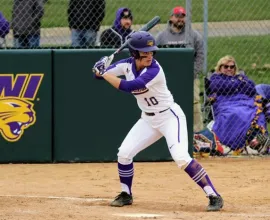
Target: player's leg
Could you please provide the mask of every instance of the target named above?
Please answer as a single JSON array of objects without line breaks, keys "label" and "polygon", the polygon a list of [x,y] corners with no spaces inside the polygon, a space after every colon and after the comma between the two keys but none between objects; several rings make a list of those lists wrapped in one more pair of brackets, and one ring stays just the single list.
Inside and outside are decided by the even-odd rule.
[{"label": "player's leg", "polygon": [[129,205],[133,203],[132,196],[132,184],[134,172],[133,165],[133,160],[134,156],[155,142],[162,137],[162,134],[158,131],[154,129],[146,122],[142,119],[139,119],[135,125],[132,128],[124,140],[119,149],[118,156],[118,169],[120,180],[122,190],[121,194],[117,196],[111,204],[113,206],[120,206]]},{"label": "player's leg", "polygon": [[75,29],[71,29],[71,35],[72,47],[77,47],[82,46],[82,31],[80,30]]},{"label": "player's leg", "polygon": [[97,34],[94,30],[90,29],[88,30],[86,30],[84,34],[85,41],[85,45],[83,45],[88,47],[91,46],[95,46],[97,35]]},{"label": "player's leg", "polygon": [[172,157],[179,167],[183,169],[193,180],[196,183],[203,189],[210,201],[207,211],[217,211],[221,209],[223,205],[223,200],[214,187],[209,177],[203,167],[195,160],[191,158],[188,152],[188,134],[187,129],[186,118],[183,112],[179,106],[175,105],[167,114],[162,117],[166,117],[166,123],[159,128],[159,131],[163,134],[166,139],[170,153],[171,153]]}]

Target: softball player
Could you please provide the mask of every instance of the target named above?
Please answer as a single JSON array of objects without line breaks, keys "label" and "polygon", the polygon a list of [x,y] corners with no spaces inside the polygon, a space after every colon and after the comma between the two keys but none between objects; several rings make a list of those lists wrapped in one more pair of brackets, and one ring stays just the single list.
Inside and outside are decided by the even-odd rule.
[{"label": "softball player", "polygon": [[[203,189],[210,201],[206,211],[219,211],[223,206],[223,200],[215,189],[203,167],[195,160],[191,158],[188,152],[188,135],[185,115],[179,105],[175,103],[172,94],[167,88],[165,75],[161,66],[153,57],[155,53],[158,49],[155,43],[154,37],[148,32],[140,31],[132,34],[128,46],[132,57],[121,60],[107,67],[109,64],[108,57],[101,58],[94,66],[96,73],[96,77],[102,77],[113,86],[118,89],[133,94],[137,100],[138,105],[142,112],[141,117],[129,132],[119,148],[118,157],[118,169],[122,190],[122,192],[112,201],[111,206],[121,207],[125,205],[130,205],[133,203],[132,190],[132,184],[134,171],[133,166],[133,158],[140,152],[164,136],[166,140],[171,156],[178,166],[181,168]],[[126,80],[119,78],[120,75],[125,75]]]}]

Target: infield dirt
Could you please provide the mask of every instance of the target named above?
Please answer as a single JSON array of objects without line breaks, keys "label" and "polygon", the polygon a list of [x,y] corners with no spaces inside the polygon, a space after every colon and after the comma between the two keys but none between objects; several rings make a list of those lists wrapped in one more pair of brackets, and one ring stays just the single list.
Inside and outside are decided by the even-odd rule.
[{"label": "infield dirt", "polygon": [[207,220],[216,219],[223,220],[270,219],[270,195],[269,191],[270,181],[269,169],[270,165],[270,158],[256,158],[252,159],[240,158],[231,158],[223,159],[218,158],[214,159],[203,159],[199,160],[206,170],[219,193],[223,196],[225,203],[223,211],[212,213],[205,212],[208,200],[202,190],[190,179],[186,173],[178,168],[174,162],[144,163],[135,163],[135,172],[133,188],[134,204],[130,206],[120,208],[110,207],[109,203],[120,191],[119,180],[116,163],[48,164],[0,164],[1,173],[0,190],[0,220],[44,220],[59,219],[63,220],[72,219],[84,220],[151,219],[151,217],[123,217],[122,214],[152,214],[163,215],[153,218],[163,220],[182,219]]}]

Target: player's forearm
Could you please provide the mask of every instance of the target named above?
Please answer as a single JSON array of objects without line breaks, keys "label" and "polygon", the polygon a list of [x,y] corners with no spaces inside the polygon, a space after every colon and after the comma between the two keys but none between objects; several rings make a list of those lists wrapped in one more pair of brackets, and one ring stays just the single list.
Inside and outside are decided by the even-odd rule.
[{"label": "player's forearm", "polygon": [[122,91],[130,93],[131,92],[135,90],[142,89],[144,89],[146,86],[142,79],[138,78],[134,80],[129,81],[123,80],[111,74],[107,73],[103,75],[103,78],[107,81],[113,86],[118,89]]},{"label": "player's forearm", "polygon": [[103,75],[103,78],[108,82],[114,87],[118,89],[119,89],[120,84],[121,80],[121,79],[109,73],[107,73]]}]

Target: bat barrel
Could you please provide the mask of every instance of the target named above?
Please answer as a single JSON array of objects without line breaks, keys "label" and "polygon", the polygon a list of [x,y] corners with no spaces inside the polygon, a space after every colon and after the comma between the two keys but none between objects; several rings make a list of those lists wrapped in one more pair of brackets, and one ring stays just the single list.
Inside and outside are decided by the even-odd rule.
[{"label": "bat barrel", "polygon": [[160,22],[160,17],[158,16],[156,16],[152,19],[140,29],[138,30],[141,31],[149,31],[151,29]]}]

